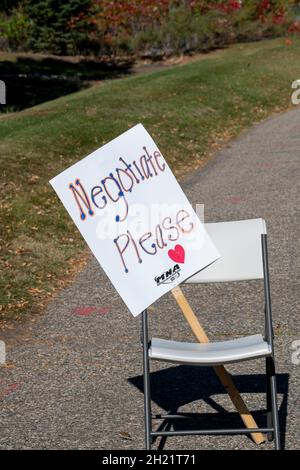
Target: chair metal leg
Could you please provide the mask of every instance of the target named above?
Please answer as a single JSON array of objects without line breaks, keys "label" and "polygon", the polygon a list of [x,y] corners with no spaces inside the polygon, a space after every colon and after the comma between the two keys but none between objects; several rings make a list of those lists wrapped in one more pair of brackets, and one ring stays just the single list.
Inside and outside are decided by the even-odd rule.
[{"label": "chair metal leg", "polygon": [[[271,374],[270,361],[270,357],[266,357],[266,399],[267,421],[267,427],[273,427],[272,407],[271,390]],[[267,436],[268,441],[273,441],[274,439],[274,432],[269,432]]]},{"label": "chair metal leg", "polygon": [[151,403],[150,384],[149,367],[148,344],[148,332],[147,317],[147,313],[145,310],[142,314],[142,325],[143,347],[143,365],[144,387],[144,402],[145,424],[145,444],[146,450],[150,450],[152,442],[151,431],[152,431]]},{"label": "chair metal leg", "polygon": [[265,318],[266,340],[270,344],[272,352],[273,352],[271,357],[267,357],[267,364],[268,371],[271,401],[272,420],[274,428],[275,449],[280,450],[280,442],[279,421],[277,403],[277,392],[275,368],[274,357],[274,348],[273,339],[274,335],[272,318],[271,297],[270,293],[268,261],[267,238],[267,234],[262,234],[261,238],[262,246],[263,269],[264,273],[265,308]]},{"label": "chair metal leg", "polygon": [[281,445],[280,444],[280,436],[279,419],[277,401],[277,389],[275,369],[274,359],[275,358],[271,357],[266,358],[268,359],[270,370],[270,385],[271,399],[272,415],[272,419],[274,427],[274,431],[275,447],[276,450],[280,450]]}]

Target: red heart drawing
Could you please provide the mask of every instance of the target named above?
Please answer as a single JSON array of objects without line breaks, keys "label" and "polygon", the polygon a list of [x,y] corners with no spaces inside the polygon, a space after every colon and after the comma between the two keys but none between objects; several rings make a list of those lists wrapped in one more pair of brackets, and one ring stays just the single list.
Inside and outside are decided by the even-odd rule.
[{"label": "red heart drawing", "polygon": [[168,255],[174,262],[183,263],[184,263],[185,259],[185,252],[184,248],[180,245],[176,244],[175,249],[171,249],[168,251]]}]

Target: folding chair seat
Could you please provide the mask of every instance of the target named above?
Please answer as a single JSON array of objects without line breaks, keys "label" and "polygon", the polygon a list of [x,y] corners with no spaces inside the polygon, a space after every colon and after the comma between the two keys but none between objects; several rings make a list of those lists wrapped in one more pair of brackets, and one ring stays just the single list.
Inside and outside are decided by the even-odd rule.
[{"label": "folding chair seat", "polygon": [[[142,322],[144,361],[145,434],[146,448],[150,448],[154,436],[175,434],[174,431],[152,431],[151,400],[149,370],[149,359],[182,364],[192,364],[200,366],[213,366],[222,365],[260,358],[266,358],[267,427],[260,430],[267,431],[269,440],[275,439],[275,448],[280,450],[280,441],[274,354],[272,318],[267,250],[267,244],[266,225],[264,219],[252,219],[239,221],[211,223],[204,224],[206,229],[220,252],[221,258],[188,279],[185,283],[206,283],[243,281],[260,279],[264,281],[265,305],[265,335],[257,334],[241,338],[204,344],[153,338],[149,342],[148,337],[147,310],[142,313]],[[237,434],[246,433],[244,428],[219,432]],[[199,430],[199,434],[210,433],[210,430]],[[188,431],[177,432],[176,434],[187,435]],[[198,434],[194,430],[191,434]]]},{"label": "folding chair seat", "polygon": [[232,340],[213,342],[205,344],[182,342],[167,340],[156,338],[152,338],[149,350],[149,359],[161,360],[183,364],[196,364],[208,366],[214,366],[237,362],[262,357],[270,356],[272,352],[269,344],[263,339],[262,335],[258,334]]}]

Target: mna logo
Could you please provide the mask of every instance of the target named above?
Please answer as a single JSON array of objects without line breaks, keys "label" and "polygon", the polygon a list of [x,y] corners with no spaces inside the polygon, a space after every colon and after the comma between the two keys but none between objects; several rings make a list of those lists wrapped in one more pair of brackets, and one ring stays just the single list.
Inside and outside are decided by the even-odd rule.
[{"label": "mna logo", "polygon": [[0,80],[0,104],[5,105],[6,103],[6,86],[4,81]]},{"label": "mna logo", "polygon": [[158,287],[161,284],[165,284],[172,283],[175,279],[179,278],[181,269],[178,264],[175,264],[174,266],[160,275],[155,277],[154,279]]}]

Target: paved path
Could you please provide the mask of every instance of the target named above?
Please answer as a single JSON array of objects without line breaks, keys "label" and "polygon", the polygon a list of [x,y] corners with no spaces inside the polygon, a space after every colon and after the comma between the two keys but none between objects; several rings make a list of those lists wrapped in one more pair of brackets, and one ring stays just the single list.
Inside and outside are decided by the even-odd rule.
[{"label": "paved path", "polygon": [[[129,314],[97,264],[93,261],[71,287],[62,292],[39,320],[23,327],[8,338],[8,360],[13,367],[1,369],[0,449],[41,448],[121,449],[143,448],[143,396],[141,392],[142,357],[139,342],[139,322]],[[300,421],[299,390],[300,365],[292,365],[292,342],[300,338],[299,307],[299,210],[300,107],[284,114],[274,117],[255,127],[227,146],[203,169],[190,177],[183,186],[192,203],[205,203],[206,221],[241,219],[260,216],[266,219],[268,227],[273,306],[276,331],[276,348],[279,377],[280,411],[283,439],[287,449],[300,447],[299,425]],[[239,425],[239,419],[231,414],[232,406],[210,369],[197,369],[192,367],[172,366],[164,370],[162,364],[153,365],[153,384],[154,412],[181,407],[188,411],[201,410],[204,414],[202,426],[212,426],[216,423]],[[184,289],[212,339],[261,331],[263,316],[263,292],[260,284],[253,281],[237,285],[189,286]],[[264,406],[264,361],[255,361],[251,363],[229,367],[250,408],[257,409]],[[193,338],[172,298],[169,294],[159,301],[151,311],[152,331],[167,338],[172,330],[179,341]],[[155,442],[155,447],[164,445],[164,449],[255,449],[255,445],[245,436],[232,437],[200,437],[170,438],[164,443]],[[76,308],[81,306],[97,306],[101,310],[84,316],[76,316]],[[223,409],[228,412],[221,421],[215,421],[216,412]],[[259,447],[265,449],[271,445],[267,444]]]}]

